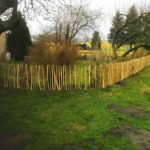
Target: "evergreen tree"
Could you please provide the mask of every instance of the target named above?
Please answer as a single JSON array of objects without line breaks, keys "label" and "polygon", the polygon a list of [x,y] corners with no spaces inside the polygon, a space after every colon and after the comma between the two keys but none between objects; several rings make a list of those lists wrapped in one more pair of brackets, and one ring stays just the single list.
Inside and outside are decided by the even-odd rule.
[{"label": "evergreen tree", "polygon": [[22,16],[23,15],[19,12],[18,12],[15,23],[10,33],[8,33],[7,38],[7,42],[8,50],[11,54],[12,58],[17,61],[23,61],[25,56],[27,55],[27,50],[29,45],[30,47],[31,43],[31,38],[30,33],[25,20]]},{"label": "evergreen tree", "polygon": [[93,51],[94,50],[101,50],[101,39],[98,31],[95,31],[93,34],[92,43],[91,43]]},{"label": "evergreen tree", "polygon": [[138,18],[138,12],[135,6],[134,5],[129,9],[125,23],[128,24],[129,24],[125,29],[126,37],[133,37],[126,43],[130,45],[130,48],[133,48],[133,45],[135,45],[137,41],[137,37],[135,36],[134,35],[139,32],[141,27],[139,22],[138,21],[133,24],[130,23],[132,22],[136,19]]},{"label": "evergreen tree", "polygon": [[139,27],[141,32],[139,33],[141,33],[140,36],[138,36],[136,40],[136,44],[142,44],[149,45],[150,43],[150,16],[148,16],[145,18],[140,19]]},{"label": "evergreen tree", "polygon": [[[108,41],[112,43],[115,35],[118,30],[122,27],[124,23],[124,19],[122,15],[120,14],[119,9],[116,13],[116,14],[113,19],[112,28],[111,26],[110,32],[108,36]],[[116,44],[122,43],[121,42],[124,38],[124,31],[121,31],[117,36],[115,42],[116,40]]]}]

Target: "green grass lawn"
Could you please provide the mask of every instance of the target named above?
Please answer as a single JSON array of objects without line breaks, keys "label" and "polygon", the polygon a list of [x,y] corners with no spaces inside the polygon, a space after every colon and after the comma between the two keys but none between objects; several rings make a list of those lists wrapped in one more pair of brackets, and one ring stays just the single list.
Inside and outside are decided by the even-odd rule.
[{"label": "green grass lawn", "polygon": [[[0,140],[3,140],[3,144],[11,141],[11,147],[21,150],[96,150],[136,150],[136,148],[128,138],[124,137],[120,138],[112,135],[105,136],[109,129],[124,126],[126,125],[141,129],[150,130],[150,117],[144,120],[136,119],[116,112],[108,109],[108,105],[112,104],[120,106],[135,106],[150,109],[150,93],[148,92],[148,87],[150,87],[150,68],[146,68],[144,71],[122,82],[122,84],[117,84],[104,90],[83,90],[60,92],[47,92],[31,91],[8,89],[0,89]],[[16,145],[17,142],[22,142],[19,149]]]}]

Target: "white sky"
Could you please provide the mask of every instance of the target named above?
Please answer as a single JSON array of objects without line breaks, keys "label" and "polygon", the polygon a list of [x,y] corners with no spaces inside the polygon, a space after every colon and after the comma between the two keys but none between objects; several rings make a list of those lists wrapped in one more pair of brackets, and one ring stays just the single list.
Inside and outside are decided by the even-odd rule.
[{"label": "white sky", "polygon": [[[140,8],[140,7],[144,7],[150,5],[150,0],[90,0],[90,3],[89,0],[84,0],[89,2],[89,7],[90,5],[91,9],[96,9],[101,8],[102,14],[102,23],[101,21],[99,30],[101,34],[102,38],[103,39],[107,39],[107,36],[109,32],[109,30],[111,26],[112,18],[114,15],[117,9],[118,9],[123,13],[127,11],[129,7],[131,7],[133,4]],[[42,26],[47,25],[45,24],[49,24],[48,23],[41,19],[41,21],[40,22],[34,21],[28,21],[28,24],[32,35],[39,34],[42,30]]]}]

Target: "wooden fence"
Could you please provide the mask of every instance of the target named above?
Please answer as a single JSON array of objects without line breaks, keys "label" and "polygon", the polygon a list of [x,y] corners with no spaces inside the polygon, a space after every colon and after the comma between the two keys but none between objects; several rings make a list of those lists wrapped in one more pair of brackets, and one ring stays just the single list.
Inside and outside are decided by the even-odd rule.
[{"label": "wooden fence", "polygon": [[23,89],[34,90],[49,91],[62,90],[85,89],[105,88],[114,84],[140,71],[150,64],[150,56],[145,56],[147,57],[143,57],[136,59],[132,60],[123,62],[104,65],[77,65],[69,66],[49,65],[45,66],[41,65],[17,64],[11,63],[6,63],[0,64],[0,85],[3,87]]}]

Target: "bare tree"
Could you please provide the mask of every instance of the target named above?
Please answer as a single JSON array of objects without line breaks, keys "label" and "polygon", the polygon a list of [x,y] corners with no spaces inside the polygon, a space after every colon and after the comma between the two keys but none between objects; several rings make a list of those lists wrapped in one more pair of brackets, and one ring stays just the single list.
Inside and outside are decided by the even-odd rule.
[{"label": "bare tree", "polygon": [[88,6],[88,4],[82,1],[75,3],[72,1],[69,2],[71,3],[66,3],[63,5],[58,5],[56,8],[55,12],[56,12],[53,16],[53,21],[54,26],[53,28],[56,35],[56,39],[61,40],[63,40],[64,39],[68,41],[72,41],[80,32],[86,30],[95,29],[95,27],[98,21],[101,17],[101,12],[100,10],[92,11]]},{"label": "bare tree", "polygon": [[[19,11],[27,17],[31,19],[36,18],[36,16],[42,15],[43,17],[47,18],[51,17],[49,15],[53,4],[55,4],[56,1],[52,0],[0,0],[0,33],[5,32],[3,31],[10,30],[12,28],[15,21],[16,16],[18,11]],[[7,17],[8,13],[6,12],[11,9],[12,9],[11,13],[11,17],[8,18],[4,20],[2,20],[2,17],[5,16],[5,18]],[[57,1],[63,2],[63,0],[59,0]]]},{"label": "bare tree", "polygon": [[94,12],[89,9],[87,4],[81,0],[77,2],[73,0],[0,0],[0,17],[5,14],[7,17],[7,13],[4,13],[11,8],[12,9],[11,13],[11,17],[5,21],[1,19],[0,24],[0,33],[7,30],[10,30],[13,26],[16,17],[17,11],[20,11],[24,16],[30,18],[28,19],[33,19],[39,16],[42,16],[45,20],[49,20],[54,21],[56,34],[57,38],[64,38],[64,37],[68,40],[72,40],[77,34],[80,31],[86,28],[94,28],[95,21],[100,17],[100,11],[98,12]]}]

